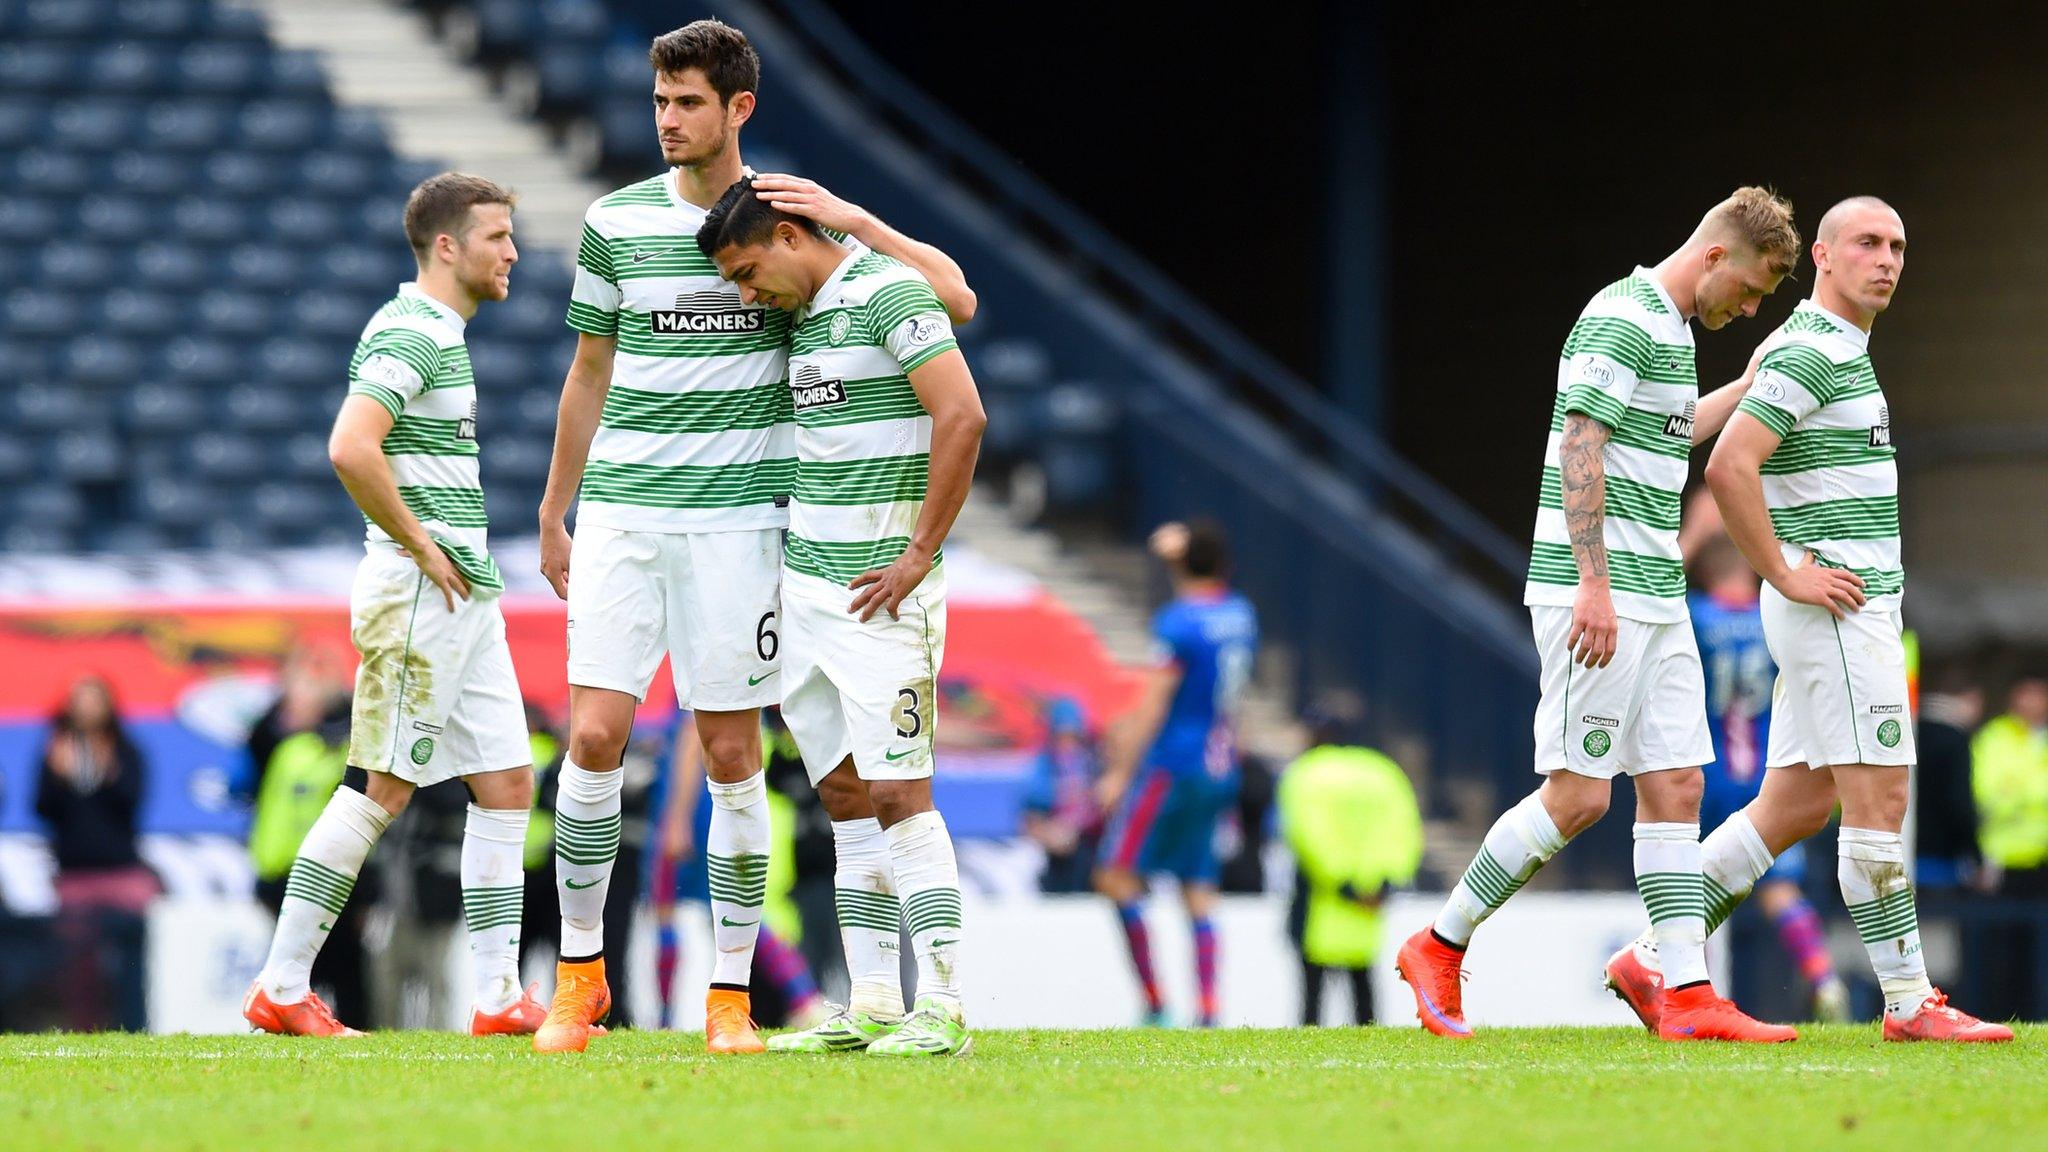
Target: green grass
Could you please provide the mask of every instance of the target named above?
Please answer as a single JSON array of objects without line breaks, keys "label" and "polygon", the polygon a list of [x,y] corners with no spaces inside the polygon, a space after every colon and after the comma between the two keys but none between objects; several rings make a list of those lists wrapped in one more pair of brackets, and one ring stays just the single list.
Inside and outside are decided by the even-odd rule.
[{"label": "green grass", "polygon": [[395,1149],[746,1152],[770,1148],[1129,1149],[1622,1147],[1921,1150],[2034,1146],[2048,1126],[2048,1027],[2028,1027],[2008,1046],[1883,1045],[1874,1025],[1806,1028],[1799,1043],[1777,1047],[1663,1044],[1624,1029],[1493,1030],[1464,1045],[1437,1040],[1412,1030],[983,1032],[968,1059],[906,1063],[855,1056],[707,1058],[696,1036],[632,1032],[598,1040],[582,1058],[535,1058],[520,1040],[490,1042],[446,1034],[388,1033],[348,1042],[261,1037],[12,1036],[0,1039],[0,1145],[10,1149]]}]

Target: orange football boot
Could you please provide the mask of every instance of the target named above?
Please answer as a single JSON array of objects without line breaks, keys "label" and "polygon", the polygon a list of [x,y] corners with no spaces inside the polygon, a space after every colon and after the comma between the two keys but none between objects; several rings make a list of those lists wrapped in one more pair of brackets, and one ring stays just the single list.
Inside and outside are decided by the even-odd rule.
[{"label": "orange football boot", "polygon": [[327,1005],[315,994],[310,992],[302,1000],[285,1004],[274,1002],[259,984],[253,984],[244,1000],[243,1015],[250,1024],[263,1031],[283,1035],[334,1037],[361,1037],[364,1033],[342,1024]]},{"label": "orange football boot", "polygon": [[1463,952],[1441,942],[1428,926],[1409,938],[1400,949],[1396,961],[1397,974],[1410,985],[1417,1003],[1417,1015],[1425,1029],[1439,1036],[1467,1040],[1473,1034],[1462,1013],[1461,990]]},{"label": "orange football boot", "polygon": [[1633,944],[1629,944],[1613,955],[1606,964],[1604,984],[1636,1014],[1647,1029],[1657,1032],[1664,1005],[1665,992],[1662,974],[1642,963]]},{"label": "orange football boot", "polygon": [[2013,1031],[2004,1025],[1983,1021],[1950,1006],[1945,995],[1937,989],[1922,1004],[1918,1013],[1910,1019],[1902,1021],[1886,1012],[1883,1025],[1883,1039],[1887,1041],[2009,1042],[2014,1039]]},{"label": "orange football boot", "polygon": [[522,998],[496,1013],[485,1013],[479,1008],[473,1007],[468,1030],[472,1036],[503,1035],[526,1035],[535,1033],[545,1021],[549,1010],[535,999],[538,984],[528,985]]},{"label": "orange football boot", "polygon": [[546,1018],[534,1035],[534,1050],[540,1053],[583,1052],[591,1036],[605,1034],[598,1022],[608,1014],[611,1003],[602,957],[581,963],[558,963],[556,988]]},{"label": "orange football boot", "polygon": [[708,991],[706,1005],[706,1049],[712,1054],[750,1054],[766,1052],[766,1046],[756,1030],[756,1026],[750,1015],[750,997],[747,992],[730,989],[713,988]]},{"label": "orange football boot", "polygon": [[1658,1028],[1659,1037],[1668,1041],[1714,1040],[1765,1043],[1779,1043],[1797,1040],[1797,1031],[1792,1027],[1761,1022],[1740,1011],[1733,1003],[1718,996],[1710,984],[1702,983],[1683,988],[1665,990]]}]

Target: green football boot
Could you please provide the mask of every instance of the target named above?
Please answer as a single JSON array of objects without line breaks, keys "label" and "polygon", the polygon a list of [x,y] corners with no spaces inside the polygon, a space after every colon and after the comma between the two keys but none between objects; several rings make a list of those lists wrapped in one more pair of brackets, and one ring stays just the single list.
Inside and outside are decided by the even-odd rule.
[{"label": "green football boot", "polygon": [[767,1039],[767,1049],[772,1052],[829,1053],[858,1051],[864,1049],[902,1025],[903,1021],[888,1021],[838,1005],[830,1005],[832,1012],[825,1020],[812,1028],[772,1036]]},{"label": "green football boot", "polygon": [[965,1056],[971,1051],[972,1039],[957,1009],[949,1008],[936,998],[920,997],[911,1015],[887,1035],[868,1043],[867,1051],[870,1056]]}]

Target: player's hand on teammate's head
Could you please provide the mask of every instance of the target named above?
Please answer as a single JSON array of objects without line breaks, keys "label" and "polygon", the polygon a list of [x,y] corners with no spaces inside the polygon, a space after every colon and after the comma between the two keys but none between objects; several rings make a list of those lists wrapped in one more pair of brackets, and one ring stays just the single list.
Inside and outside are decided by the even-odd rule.
[{"label": "player's hand on teammate's head", "polygon": [[898,619],[898,606],[921,582],[934,566],[932,557],[912,547],[887,567],[868,571],[850,581],[848,587],[857,593],[848,610],[862,622],[870,620],[878,610],[886,610],[892,619]]},{"label": "player's hand on teammate's head", "polygon": [[756,197],[781,210],[810,219],[822,227],[850,235],[860,231],[866,220],[865,210],[838,197],[812,180],[783,173],[756,174],[753,181]]},{"label": "player's hand on teammate's head", "polygon": [[1169,521],[1158,526],[1149,537],[1148,546],[1153,555],[1169,565],[1178,565],[1185,556],[1190,535],[1188,527],[1180,521]]}]

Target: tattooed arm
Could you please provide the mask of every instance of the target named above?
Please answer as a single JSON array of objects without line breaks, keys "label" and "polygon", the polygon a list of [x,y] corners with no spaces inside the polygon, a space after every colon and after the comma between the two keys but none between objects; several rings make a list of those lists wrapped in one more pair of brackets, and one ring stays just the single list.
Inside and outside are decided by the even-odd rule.
[{"label": "tattooed arm", "polygon": [[1608,555],[1604,540],[1605,492],[1604,451],[1612,432],[1608,426],[1582,412],[1566,413],[1559,451],[1563,512],[1579,579],[1567,647],[1576,662],[1590,668],[1607,666],[1615,654],[1618,626],[1611,599]]}]

